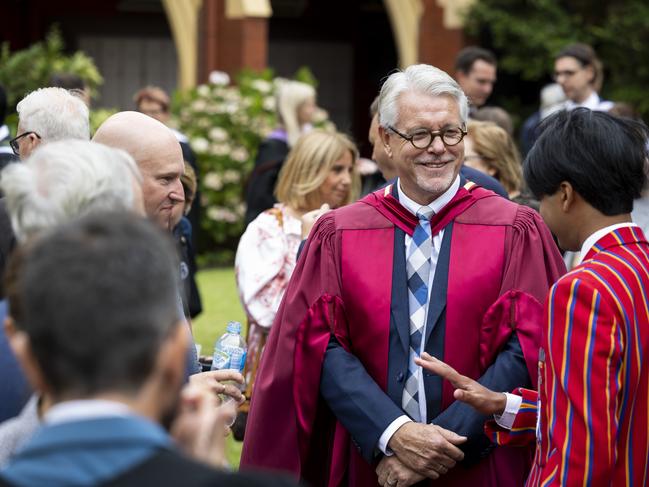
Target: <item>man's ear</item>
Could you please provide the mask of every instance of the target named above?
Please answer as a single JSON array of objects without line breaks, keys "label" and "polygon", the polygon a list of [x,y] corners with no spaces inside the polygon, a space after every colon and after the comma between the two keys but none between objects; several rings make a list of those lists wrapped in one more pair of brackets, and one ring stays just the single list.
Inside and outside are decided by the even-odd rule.
[{"label": "man's ear", "polygon": [[379,131],[380,143],[382,143],[385,151],[388,156],[388,157],[392,158],[392,152],[391,148],[389,144],[389,134],[385,128],[383,126],[379,125],[378,130]]},{"label": "man's ear", "polygon": [[34,151],[41,143],[41,139],[37,137],[37,136],[33,134],[30,134],[26,137],[29,139],[30,149],[30,153]]},{"label": "man's ear", "polygon": [[590,65],[586,65],[584,69],[588,70],[590,75],[590,80],[589,82],[592,86],[595,82],[596,78],[596,72],[594,66]]},{"label": "man's ear", "polygon": [[562,181],[559,187],[559,195],[561,204],[562,212],[567,213],[572,209],[573,209],[577,199],[577,195],[572,184],[566,181]]},{"label": "man's ear", "polygon": [[7,316],[4,321],[4,330],[10,346],[14,354],[33,389],[45,393],[48,389],[47,384],[40,367],[33,353],[31,341],[27,333],[17,328],[13,319],[11,316]]}]

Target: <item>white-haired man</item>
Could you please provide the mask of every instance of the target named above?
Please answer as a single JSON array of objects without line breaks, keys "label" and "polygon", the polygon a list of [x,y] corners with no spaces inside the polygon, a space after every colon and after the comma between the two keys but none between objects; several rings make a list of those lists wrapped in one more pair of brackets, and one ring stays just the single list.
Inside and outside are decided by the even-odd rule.
[{"label": "white-haired man", "polygon": [[[89,140],[90,136],[89,127],[89,113],[88,108],[80,97],[62,88],[50,87],[35,90],[27,95],[18,103],[17,108],[19,119],[17,130],[17,136],[9,141],[10,146],[16,156],[23,160],[27,158],[40,145],[50,142],[67,139]],[[3,233],[0,237],[0,276],[3,272],[8,258],[16,243],[12,230],[7,224],[8,218],[4,199],[0,197],[0,229]]]},{"label": "white-haired man", "polygon": [[[8,211],[19,243],[23,243],[46,230],[59,226],[80,216],[99,211],[126,211],[145,216],[145,207],[142,190],[143,178],[135,162],[127,152],[90,141],[65,140],[45,145],[22,163],[12,165],[4,171],[0,180],[0,189],[5,191]],[[37,402],[35,397],[27,405],[19,417],[0,428],[0,466],[27,440],[38,423]],[[242,394],[235,386],[221,384],[220,380],[242,380],[241,376],[233,371],[215,371],[207,374],[197,384],[207,386],[219,393],[227,393],[240,400]],[[14,363],[0,372],[7,385],[10,378],[20,379],[22,372]],[[186,370],[193,370],[195,363],[195,350],[192,344],[187,355]],[[2,388],[0,392],[0,401],[7,400],[18,391]],[[182,307],[178,306],[178,320],[183,320]],[[47,396],[40,404],[41,408],[47,407]],[[5,341],[5,334],[0,332],[0,340]]]},{"label": "white-haired man", "polygon": [[499,391],[532,381],[529,371],[535,371],[542,298],[564,267],[551,235],[536,213],[466,181],[461,175],[468,108],[466,95],[449,75],[429,65],[414,65],[387,78],[379,98],[379,131],[387,156],[397,170],[398,181],[356,203],[323,215],[314,226],[274,322],[255,387],[255,396],[248,420],[241,465],[289,470],[315,485],[359,485],[408,486],[423,479],[444,476],[444,485],[503,486],[522,485],[526,476],[530,452],[495,450],[483,432],[484,418],[452,398],[452,391],[433,375],[424,375],[413,360],[423,351],[447,359]]},{"label": "white-haired man", "polygon": [[[46,230],[59,226],[79,216],[100,210],[131,211],[144,215],[140,183],[141,177],[135,163],[127,153],[88,141],[64,140],[45,145],[20,164],[11,164],[3,172],[0,181],[0,187],[6,196],[6,202],[13,229],[19,244],[23,243]],[[34,396],[25,407],[19,416],[0,425],[0,467],[28,439],[39,423],[37,411],[39,397]],[[1,362],[0,402],[13,405],[13,411],[6,411],[6,417],[16,416],[28,397],[24,393],[26,380],[23,372],[6,346],[6,337],[3,329],[0,333],[0,346],[5,353]],[[47,397],[39,399],[41,410],[47,406]]]},{"label": "white-haired man", "polygon": [[19,119],[17,130],[17,136],[9,142],[15,154],[24,159],[28,157],[36,147],[43,143],[67,139],[77,139],[86,140],[90,139],[88,108],[82,99],[78,96],[65,89],[56,87],[39,88],[30,93],[19,102],[16,109]]}]

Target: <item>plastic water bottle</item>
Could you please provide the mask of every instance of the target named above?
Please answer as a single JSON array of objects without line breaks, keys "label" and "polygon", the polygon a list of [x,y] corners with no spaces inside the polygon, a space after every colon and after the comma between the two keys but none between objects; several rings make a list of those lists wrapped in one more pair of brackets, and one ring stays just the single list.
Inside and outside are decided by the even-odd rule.
[{"label": "plastic water bottle", "polygon": [[[212,365],[210,370],[216,370],[231,369],[243,373],[246,360],[247,351],[245,342],[241,336],[241,323],[234,321],[230,321],[227,325],[226,333],[221,336],[215,343]],[[226,394],[220,394],[221,402],[221,406],[226,412],[226,422],[227,426],[233,426],[237,413],[236,405],[230,396]],[[225,384],[230,382],[241,390],[245,390],[245,385],[237,383],[233,381],[226,381]]]},{"label": "plastic water bottle", "polygon": [[243,373],[246,360],[247,349],[244,341],[241,335],[241,323],[234,321],[230,321],[227,325],[227,332],[219,338],[215,344],[211,370],[231,369]]}]

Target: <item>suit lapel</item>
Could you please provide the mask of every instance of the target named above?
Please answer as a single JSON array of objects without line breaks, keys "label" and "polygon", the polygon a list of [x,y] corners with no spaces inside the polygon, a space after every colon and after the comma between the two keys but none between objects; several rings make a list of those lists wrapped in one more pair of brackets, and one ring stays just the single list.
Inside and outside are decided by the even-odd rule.
[{"label": "suit lapel", "polygon": [[391,323],[398,333],[404,354],[407,356],[410,342],[408,297],[406,264],[405,251],[405,232],[397,227],[395,227],[394,238],[394,251],[391,306]]},{"label": "suit lapel", "polygon": [[426,327],[426,334],[424,344],[427,343],[433,330],[439,323],[446,305],[448,282],[449,268],[450,246],[452,233],[453,223],[450,223],[445,229],[436,267],[428,307],[428,317]]}]

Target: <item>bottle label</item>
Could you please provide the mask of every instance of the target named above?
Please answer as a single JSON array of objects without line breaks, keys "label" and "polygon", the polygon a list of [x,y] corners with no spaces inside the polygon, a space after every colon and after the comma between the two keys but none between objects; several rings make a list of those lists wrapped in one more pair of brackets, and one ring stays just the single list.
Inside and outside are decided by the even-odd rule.
[{"label": "bottle label", "polygon": [[246,357],[246,349],[239,347],[223,346],[214,350],[212,370],[232,369],[243,373]]},{"label": "bottle label", "polygon": [[213,357],[212,370],[217,370],[226,369],[230,368],[230,355],[226,351],[222,350],[215,350]]},{"label": "bottle label", "polygon": [[243,348],[235,348],[232,352],[230,359],[230,369],[238,370],[239,372],[243,372],[244,366],[245,366],[246,352]]}]

